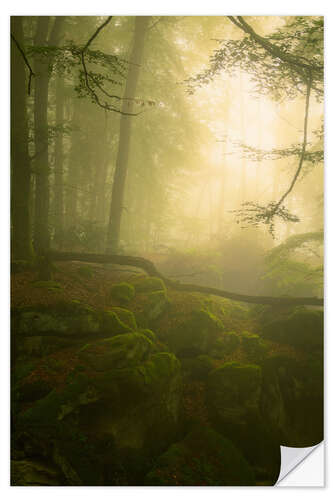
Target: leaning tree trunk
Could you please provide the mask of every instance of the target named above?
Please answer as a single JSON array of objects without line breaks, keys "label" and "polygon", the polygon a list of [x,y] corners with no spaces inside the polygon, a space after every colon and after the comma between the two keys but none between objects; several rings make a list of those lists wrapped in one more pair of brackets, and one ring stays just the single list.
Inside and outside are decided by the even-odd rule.
[{"label": "leaning tree trunk", "polygon": [[[11,249],[13,259],[31,260],[32,254],[30,219],[30,202],[31,180],[30,164],[28,150],[28,133],[27,120],[26,97],[27,92],[26,81],[25,64],[22,55],[19,51],[18,47],[12,38],[11,49],[11,149],[10,153],[11,159]],[[11,33],[21,48],[23,47],[23,36],[22,17],[18,16],[11,16]]]},{"label": "leaning tree trunk", "polygon": [[[48,251],[50,244],[49,221],[49,170],[48,147],[48,87],[50,74],[49,70],[52,63],[52,57],[48,58],[42,55],[36,55],[35,60],[35,72],[36,76],[35,87],[35,105],[34,110],[35,132],[35,173],[36,177],[35,202],[34,244],[37,254],[42,254]],[[48,40],[49,16],[39,16],[34,43],[35,47],[52,46],[56,45],[61,26],[64,18],[61,16],[56,17],[49,39]]]},{"label": "leaning tree trunk", "polygon": [[[120,121],[120,131],[118,151],[116,166],[113,183],[109,222],[107,240],[107,253],[117,253],[119,248],[121,219],[124,201],[124,194],[127,172],[131,133],[131,126],[133,117],[123,114]],[[137,16],[135,20],[135,29],[133,46],[125,89],[123,105],[123,112],[129,113],[133,112],[133,99],[135,95],[138,80],[144,45],[144,39],[147,28],[149,18],[144,16]]]}]

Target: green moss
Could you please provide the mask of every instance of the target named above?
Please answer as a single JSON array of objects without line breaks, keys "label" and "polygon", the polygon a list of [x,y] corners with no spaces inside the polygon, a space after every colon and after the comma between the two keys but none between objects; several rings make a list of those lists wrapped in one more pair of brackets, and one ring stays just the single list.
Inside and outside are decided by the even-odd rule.
[{"label": "green moss", "polygon": [[140,293],[144,292],[163,291],[167,290],[166,289],[165,285],[162,279],[157,277],[147,277],[143,278],[137,279],[133,282],[136,292]]},{"label": "green moss", "polygon": [[289,344],[302,349],[311,351],[311,350],[323,347],[323,329],[324,325],[323,312],[318,310],[302,308],[297,308],[289,316],[277,319],[266,323],[263,328],[263,336],[274,341]]},{"label": "green moss", "polygon": [[126,333],[109,338],[90,344],[86,344],[79,352],[79,358],[97,371],[105,371],[117,368],[125,368],[139,364],[147,358],[153,347],[153,343],[145,335],[135,332],[130,333]]},{"label": "green moss", "polygon": [[114,312],[115,312],[122,323],[123,323],[127,326],[132,330],[136,330],[137,326],[134,314],[130,310],[123,308],[118,307],[114,307],[110,310]]},{"label": "green moss", "polygon": [[135,290],[134,286],[126,282],[123,282],[112,285],[110,292],[111,297],[118,301],[122,303],[127,303],[131,301],[134,297],[135,295]]},{"label": "green moss", "polygon": [[38,281],[33,283],[33,286],[36,288],[58,289],[62,289],[62,287],[60,283],[50,280],[46,281]]},{"label": "green moss", "polygon": [[147,337],[153,342],[156,342],[157,339],[155,334],[152,330],[148,329],[139,329],[138,332],[141,333]]},{"label": "green moss", "polygon": [[149,321],[155,320],[165,311],[169,304],[169,301],[165,290],[160,290],[149,293],[147,296],[147,303],[145,307],[144,314],[148,317]]},{"label": "green moss", "polygon": [[240,339],[238,335],[234,332],[224,332],[216,341],[213,349],[211,354],[217,357],[222,357],[225,355],[231,354],[233,352],[239,347],[240,343]]},{"label": "green moss", "polygon": [[211,383],[220,390],[220,389],[224,392],[230,388],[230,394],[226,393],[227,398],[232,397],[233,392],[238,398],[237,394],[249,395],[256,390],[261,385],[262,375],[262,371],[260,366],[255,364],[243,364],[232,361],[224,364],[210,373]]},{"label": "green moss", "polygon": [[182,360],[182,366],[184,370],[185,375],[191,379],[198,380],[205,380],[210,372],[214,369],[214,362],[212,358],[207,355],[203,354],[193,358],[186,358]]},{"label": "green moss", "polygon": [[199,354],[208,353],[213,346],[216,340],[223,330],[223,324],[217,317],[207,310],[202,309],[192,311],[190,317],[173,330],[171,328],[165,335],[165,339],[168,343],[171,349],[177,354],[184,356],[188,356],[192,357]]},{"label": "green moss", "polygon": [[183,441],[173,444],[163,455],[159,457],[153,470],[148,473],[145,480],[145,485],[159,486],[249,486],[254,484],[254,474],[243,456],[230,441],[208,427],[201,426],[192,430]]},{"label": "green moss", "polygon": [[263,358],[267,351],[267,344],[263,341],[259,335],[248,333],[250,332],[243,332],[241,339],[242,341],[242,345],[245,351],[250,358],[254,360],[259,360]]},{"label": "green moss", "polygon": [[80,266],[77,270],[77,272],[82,278],[89,279],[93,277],[94,277],[95,273],[93,269],[89,266]]},{"label": "green moss", "polygon": [[[129,314],[123,313],[124,309],[119,313],[120,308],[114,308],[108,311],[104,311],[101,315],[101,329],[105,334],[112,335],[118,335],[122,333],[127,333],[133,329],[133,324],[135,321],[133,314],[128,311]],[[122,318],[125,318],[125,321],[132,323],[130,324],[126,323],[120,319],[119,314],[121,314]],[[118,311],[114,310],[118,309]],[[133,317],[132,319],[131,314]]]}]

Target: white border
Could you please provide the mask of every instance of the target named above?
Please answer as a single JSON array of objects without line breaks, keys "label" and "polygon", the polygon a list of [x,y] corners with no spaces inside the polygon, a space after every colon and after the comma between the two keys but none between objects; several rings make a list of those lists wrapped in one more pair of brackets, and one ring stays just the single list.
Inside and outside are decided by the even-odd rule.
[{"label": "white border", "polygon": [[[332,176],[329,169],[330,143],[327,139],[331,133],[329,127],[331,113],[329,98],[329,83],[332,66],[332,56],[328,47],[333,47],[331,19],[331,0],[280,0],[276,2],[253,0],[214,1],[194,2],[194,0],[168,0],[167,2],[124,0],[117,2],[109,0],[95,0],[91,2],[57,0],[54,4],[43,1],[4,0],[0,5],[1,67],[1,145],[2,159],[0,171],[1,256],[1,318],[0,351],[1,411],[0,484],[2,498],[12,498],[20,495],[27,499],[68,497],[89,498],[93,495],[103,496],[128,497],[133,496],[137,500],[146,499],[151,496],[155,499],[157,494],[160,498],[171,495],[189,496],[193,500],[200,495],[219,496],[226,494],[231,497],[244,493],[248,500],[256,499],[261,496],[282,494],[284,498],[301,496],[302,500],[310,495],[326,495],[331,488],[330,477],[326,478],[326,489],[302,488],[295,489],[281,488],[220,488],[89,488],[36,488],[8,488],[8,469],[9,420],[7,411],[9,404],[9,341],[8,337],[9,319],[9,287],[9,238],[8,234],[9,206],[9,29],[9,15],[98,15],[107,15],[111,13],[115,15],[225,15],[232,14],[255,15],[325,15],[326,33],[326,170],[325,180],[326,202],[326,348],[325,354],[326,362],[325,382],[329,380],[330,363],[328,363],[329,335],[329,327],[332,323],[328,305],[329,297],[329,284],[332,277],[328,254],[332,254],[332,250],[329,220],[332,212]],[[331,405],[326,386],[326,422],[329,422],[329,412]],[[331,464],[329,448],[326,452],[326,472],[330,469]],[[324,439],[328,440],[329,430],[326,426]],[[303,484],[307,484],[305,475]]]}]

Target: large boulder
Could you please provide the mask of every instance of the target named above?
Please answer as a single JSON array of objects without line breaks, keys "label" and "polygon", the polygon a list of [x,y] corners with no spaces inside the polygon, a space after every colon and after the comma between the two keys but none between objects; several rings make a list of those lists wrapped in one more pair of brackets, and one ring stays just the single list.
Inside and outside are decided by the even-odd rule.
[{"label": "large boulder", "polygon": [[[174,354],[167,352],[157,352],[156,346],[144,333],[131,332],[87,344],[77,352],[71,361],[74,365],[65,379],[55,375],[53,380],[54,386],[44,397],[22,407],[15,425],[15,442],[28,456],[31,451],[48,459],[59,468],[66,479],[66,484],[79,485],[118,484],[137,484],[147,471],[151,459],[161,453],[174,439],[178,431],[182,385],[180,364]],[[24,386],[24,378],[19,388]],[[38,370],[34,373],[38,379]]]},{"label": "large boulder", "polygon": [[202,354],[207,354],[214,346],[217,339],[223,331],[224,325],[215,315],[204,309],[199,310],[193,310],[187,319],[181,323],[175,328],[164,332],[163,340],[165,340],[173,352],[182,357],[191,357]]},{"label": "large boulder", "polygon": [[313,446],[323,440],[323,365],[321,357],[312,355],[306,359],[298,360],[286,355],[275,355],[266,359],[262,365],[263,372],[262,413],[265,419],[278,433],[281,445],[292,447],[306,447]]},{"label": "large boulder", "polygon": [[216,429],[236,444],[255,471],[257,481],[265,480],[273,485],[279,475],[280,465],[280,449],[275,431],[268,426],[261,414],[262,371],[260,365],[250,364],[243,364],[235,362],[229,362],[210,372],[207,387],[207,403],[211,419]]},{"label": "large boulder", "polygon": [[296,308],[291,314],[269,321],[263,325],[263,329],[262,333],[263,337],[272,340],[276,342],[289,344],[305,351],[321,350],[323,347],[323,334],[324,324],[323,311],[303,308]]},{"label": "large boulder", "polygon": [[153,486],[254,486],[254,474],[244,457],[231,441],[225,438],[207,426],[198,426],[191,430],[183,440],[172,445],[163,455],[159,457],[154,468],[146,475],[145,484]]}]

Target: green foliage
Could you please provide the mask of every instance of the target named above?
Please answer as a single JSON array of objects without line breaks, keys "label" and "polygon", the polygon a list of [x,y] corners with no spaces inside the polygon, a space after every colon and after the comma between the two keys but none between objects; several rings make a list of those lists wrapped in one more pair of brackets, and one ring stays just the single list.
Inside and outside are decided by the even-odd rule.
[{"label": "green foliage", "polygon": [[[265,49],[250,36],[246,34],[242,39],[221,41],[220,46],[211,57],[209,68],[194,77],[187,80],[189,93],[193,93],[196,87],[208,84],[219,73],[223,71],[233,74],[236,67],[252,75],[252,79],[256,84],[256,91],[267,96],[267,94],[279,101],[284,96],[295,99],[300,93],[305,93],[305,83],[308,76],[306,70],[294,64],[281,60],[278,56],[274,56]],[[290,22],[267,38],[281,51],[289,54],[296,60],[313,66],[314,89],[319,99],[323,97],[323,17],[304,17],[298,16]],[[303,51],[306,46],[306,53],[305,58]]]},{"label": "green foliage", "polygon": [[266,254],[265,261],[266,270],[262,277],[267,286],[271,286],[273,292],[279,294],[301,295],[322,294],[323,274],[322,257],[323,231],[317,231],[295,235],[291,236],[283,243],[275,247]]},{"label": "green foliage", "polygon": [[154,468],[146,477],[145,484],[153,486],[229,486],[254,485],[254,474],[245,459],[232,442],[217,433],[207,426],[198,426],[189,432],[183,441],[174,444],[158,459]]}]

